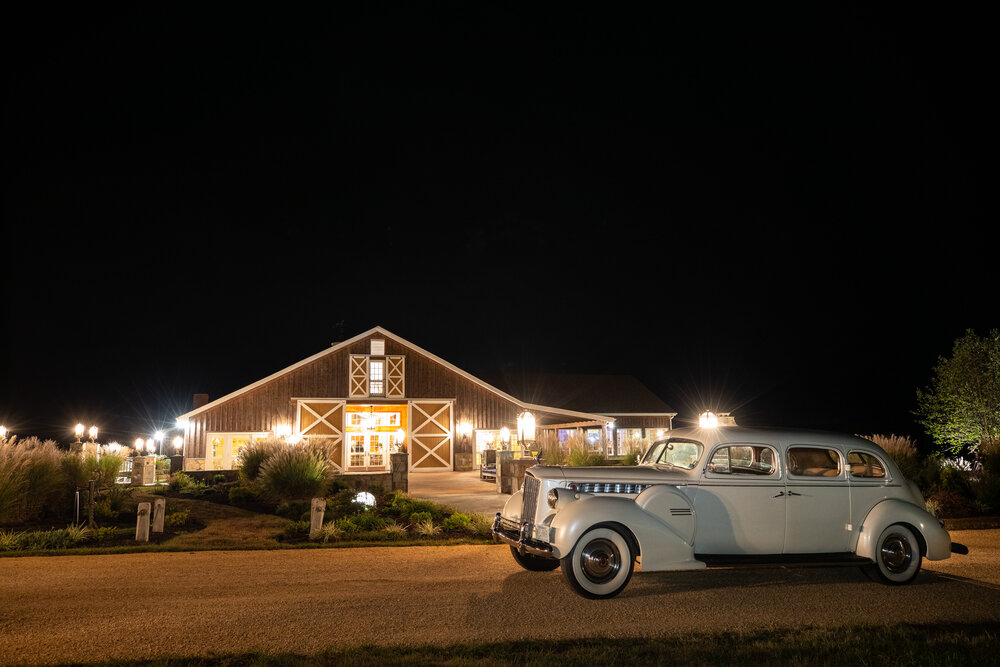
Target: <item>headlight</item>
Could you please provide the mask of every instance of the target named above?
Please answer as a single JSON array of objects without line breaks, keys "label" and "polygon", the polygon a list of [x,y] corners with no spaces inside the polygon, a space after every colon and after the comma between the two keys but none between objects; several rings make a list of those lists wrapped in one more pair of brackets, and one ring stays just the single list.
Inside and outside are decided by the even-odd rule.
[{"label": "headlight", "polygon": [[550,489],[547,494],[547,503],[550,508],[555,509],[558,500],[558,496],[555,489]]}]

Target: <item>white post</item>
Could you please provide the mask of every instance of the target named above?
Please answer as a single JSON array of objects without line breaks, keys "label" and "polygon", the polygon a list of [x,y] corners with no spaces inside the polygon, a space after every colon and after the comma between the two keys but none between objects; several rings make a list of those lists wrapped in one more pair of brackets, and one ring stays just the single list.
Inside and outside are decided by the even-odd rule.
[{"label": "white post", "polygon": [[324,498],[313,498],[311,504],[311,510],[310,539],[314,539],[319,533],[322,528],[325,510],[326,506],[326,502]]},{"label": "white post", "polygon": [[149,538],[150,518],[150,503],[144,502],[138,504],[137,511],[136,541],[143,542],[148,542]]},{"label": "white post", "polygon": [[165,498],[156,498],[153,503],[152,522],[152,532],[157,533],[163,533],[164,531]]}]

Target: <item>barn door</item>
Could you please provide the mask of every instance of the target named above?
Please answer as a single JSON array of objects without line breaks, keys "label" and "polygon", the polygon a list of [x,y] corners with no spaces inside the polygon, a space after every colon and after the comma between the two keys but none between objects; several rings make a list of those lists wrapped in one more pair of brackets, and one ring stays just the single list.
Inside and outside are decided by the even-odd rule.
[{"label": "barn door", "polygon": [[453,469],[452,416],[452,401],[411,401],[409,420],[411,425],[410,436],[410,463],[409,467],[410,471],[449,470]]},{"label": "barn door", "polygon": [[342,470],[344,466],[344,401],[316,400],[299,400],[297,411],[297,431],[304,439],[321,438],[325,439],[330,445],[329,457],[338,470]]},{"label": "barn door", "polygon": [[366,397],[369,395],[368,373],[368,357],[365,355],[351,355],[349,359],[349,396],[353,398]]}]

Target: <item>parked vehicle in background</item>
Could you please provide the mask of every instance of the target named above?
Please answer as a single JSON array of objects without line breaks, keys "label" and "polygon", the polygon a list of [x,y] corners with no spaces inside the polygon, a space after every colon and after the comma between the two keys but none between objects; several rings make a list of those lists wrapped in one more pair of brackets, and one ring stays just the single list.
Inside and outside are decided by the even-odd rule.
[{"label": "parked vehicle in background", "polygon": [[512,496],[493,522],[494,537],[509,544],[515,560],[528,570],[562,570],[565,580],[578,594],[591,598],[610,598],[621,592],[631,579],[637,559],[643,572],[702,569],[708,565],[735,561],[818,560],[859,564],[871,578],[889,584],[906,584],[919,574],[922,558],[939,561],[965,549],[952,543],[943,523],[928,513],[916,484],[904,478],[888,455],[875,444],[862,438],[826,433],[728,426],[677,430],[648,447],[637,466],[582,467],[534,466],[527,471],[522,490]]}]

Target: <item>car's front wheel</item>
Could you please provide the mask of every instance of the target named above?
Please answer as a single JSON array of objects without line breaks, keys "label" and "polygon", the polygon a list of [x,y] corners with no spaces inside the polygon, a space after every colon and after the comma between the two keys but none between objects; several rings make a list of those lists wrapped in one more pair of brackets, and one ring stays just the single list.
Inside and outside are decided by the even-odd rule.
[{"label": "car's front wheel", "polygon": [[916,577],[920,569],[922,556],[918,540],[910,529],[900,524],[896,524],[885,528],[877,542],[874,563],[862,568],[868,576],[874,580],[893,585],[907,584]]},{"label": "car's front wheel", "polygon": [[562,573],[570,587],[582,596],[593,599],[601,599],[614,597],[624,589],[633,574],[635,555],[631,542],[617,528],[610,526],[600,526],[589,530],[580,538],[570,553],[561,560]]},{"label": "car's front wheel", "polygon": [[515,561],[524,568],[531,571],[550,571],[560,567],[560,560],[553,558],[547,558],[525,553],[521,554],[515,546],[511,545],[510,548]]}]

